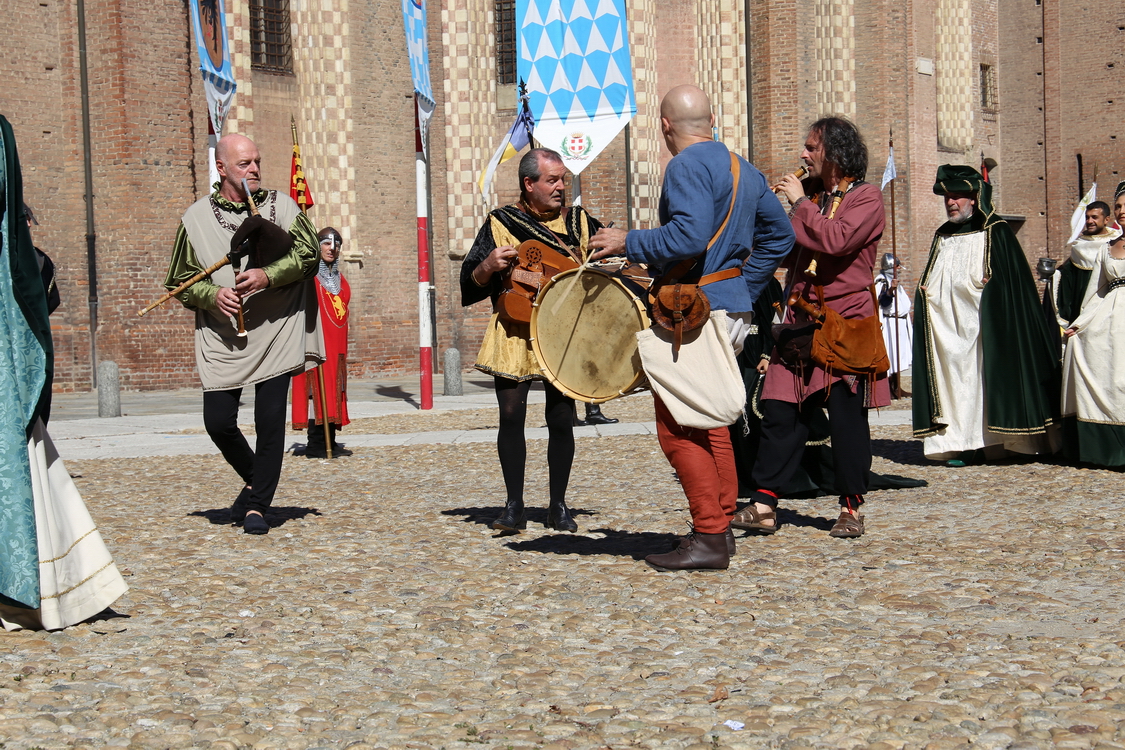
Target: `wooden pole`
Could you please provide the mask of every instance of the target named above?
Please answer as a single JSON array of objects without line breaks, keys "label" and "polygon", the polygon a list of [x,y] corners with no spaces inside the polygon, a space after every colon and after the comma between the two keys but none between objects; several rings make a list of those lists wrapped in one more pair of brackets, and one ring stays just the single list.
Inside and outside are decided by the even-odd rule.
[{"label": "wooden pole", "polygon": [[332,439],[328,411],[328,403],[325,385],[324,370],[324,364],[316,366],[317,381],[320,397],[322,424],[324,432],[327,458],[332,459],[333,455]]},{"label": "wooden pole", "polygon": [[[893,289],[893,312],[895,321],[894,325],[895,355],[895,373],[894,384],[895,398],[903,398],[903,392],[901,386],[901,349],[898,300],[897,289]],[[897,178],[891,180],[891,191],[890,195],[891,211],[891,227],[893,266],[892,272],[895,276],[895,282],[899,281],[897,268],[898,264],[897,251],[897,234],[895,184]],[[889,146],[893,151],[893,129],[889,138]]]}]

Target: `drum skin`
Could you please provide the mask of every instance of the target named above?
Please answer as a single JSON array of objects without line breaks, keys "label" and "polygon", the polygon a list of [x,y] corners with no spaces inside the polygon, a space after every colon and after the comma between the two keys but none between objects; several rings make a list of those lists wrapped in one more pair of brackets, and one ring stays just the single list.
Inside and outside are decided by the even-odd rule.
[{"label": "drum skin", "polygon": [[596,268],[566,270],[553,277],[541,290],[533,307],[530,324],[532,349],[545,376],[560,391],[571,398],[590,403],[601,403],[639,389],[645,381],[635,335],[650,326],[639,286]]}]

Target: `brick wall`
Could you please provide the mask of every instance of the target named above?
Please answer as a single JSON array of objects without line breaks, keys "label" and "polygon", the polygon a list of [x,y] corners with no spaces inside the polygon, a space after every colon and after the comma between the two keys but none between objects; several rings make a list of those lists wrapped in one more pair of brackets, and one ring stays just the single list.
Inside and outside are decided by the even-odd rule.
[{"label": "brick wall", "polygon": [[[843,14],[822,22],[848,36],[854,67],[854,107],[870,151],[869,181],[881,177],[892,127],[896,146],[896,235],[909,280],[922,269],[934,228],[944,220],[941,202],[930,190],[940,163],[979,164],[981,152],[998,164],[992,174],[1001,211],[1027,217],[1018,233],[1031,260],[1047,250],[1058,258],[1079,189],[1075,154],[1083,154],[1087,188],[1097,163],[1102,198],[1125,176],[1118,142],[1125,113],[1115,74],[1125,66],[1125,9],[1083,6],[1074,0],[1036,6],[1036,0],[969,0],[971,79],[965,101],[972,125],[968,146],[952,152],[938,143],[936,64],[940,65],[936,4],[879,0],[826,3],[810,0],[724,0],[705,7],[697,0],[635,0],[628,5],[638,111],[631,128],[629,161],[623,134],[583,173],[583,202],[597,217],[623,226],[649,227],[654,220],[661,171],[668,158],[659,132],[658,97],[677,83],[699,83],[723,101],[724,135],[772,180],[795,167],[807,125],[823,114],[828,51],[817,52],[816,12]],[[300,50],[294,77],[260,73],[250,68],[247,0],[226,1],[238,91],[227,129],[254,137],[262,151],[266,186],[287,190],[291,115],[299,121],[317,225],[336,224],[361,262],[344,265],[353,288],[352,374],[365,377],[416,371],[418,342],[413,105],[399,5],[311,1],[296,10],[297,41],[316,37]],[[150,3],[88,4],[95,222],[99,266],[99,355],[119,362],[125,387],[147,389],[196,385],[190,315],[175,303],[138,320],[136,309],[158,296],[178,218],[192,201],[208,192],[206,107],[183,1],[159,0]],[[59,390],[88,388],[91,381],[82,148],[75,8],[58,0],[43,0],[10,9],[21,38],[2,42],[9,64],[0,71],[0,99],[19,141],[28,201],[43,221],[33,236],[58,264],[63,306],[53,317]],[[479,0],[429,0],[431,67],[438,105],[431,126],[432,268],[437,303],[436,360],[447,345],[460,348],[464,365],[473,362],[490,306],[460,307],[459,265],[488,209],[516,197],[516,159],[499,169],[494,194],[483,200],[474,183],[515,113],[497,109],[492,6]],[[999,103],[995,113],[980,110],[979,64],[994,64]],[[751,109],[747,136],[742,114]]]}]

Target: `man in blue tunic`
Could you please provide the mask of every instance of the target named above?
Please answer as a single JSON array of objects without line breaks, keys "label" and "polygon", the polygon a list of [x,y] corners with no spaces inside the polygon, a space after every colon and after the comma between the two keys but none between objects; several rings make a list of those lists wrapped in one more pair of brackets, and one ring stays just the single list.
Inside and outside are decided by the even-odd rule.
[{"label": "man in blue tunic", "polygon": [[[595,258],[624,254],[632,261],[649,264],[655,271],[666,271],[685,259],[703,257],[693,268],[695,275],[682,280],[700,283],[712,309],[727,311],[730,340],[737,355],[751,326],[753,305],[794,243],[794,233],[787,216],[760,171],[737,156],[739,181],[733,205],[734,175],[730,150],[712,137],[714,119],[706,93],[692,85],[675,87],[664,96],[660,108],[662,134],[673,158],[666,168],[659,208],[661,227],[645,230],[601,229],[589,242]],[[694,530],[671,552],[646,556],[647,563],[658,569],[726,569],[735,546],[729,523],[735,512],[738,491],[737,474],[728,428],[694,429],[677,424],[664,403],[654,394],[659,443],[677,474],[689,502]]]}]

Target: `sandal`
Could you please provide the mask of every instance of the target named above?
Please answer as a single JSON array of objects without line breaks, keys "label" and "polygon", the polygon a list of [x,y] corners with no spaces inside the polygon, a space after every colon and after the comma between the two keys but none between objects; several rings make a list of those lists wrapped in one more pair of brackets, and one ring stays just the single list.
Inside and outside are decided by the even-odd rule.
[{"label": "sandal", "polygon": [[[733,527],[765,534],[774,534],[777,530],[777,520],[775,511],[760,512],[756,509],[754,503],[751,503],[734,515],[730,525]],[[762,522],[766,521],[773,522],[768,525]]]},{"label": "sandal", "polygon": [[840,516],[835,523],[829,533],[830,536],[836,538],[857,538],[863,535],[865,531],[864,518],[862,514],[854,515],[846,510],[841,510]]}]

